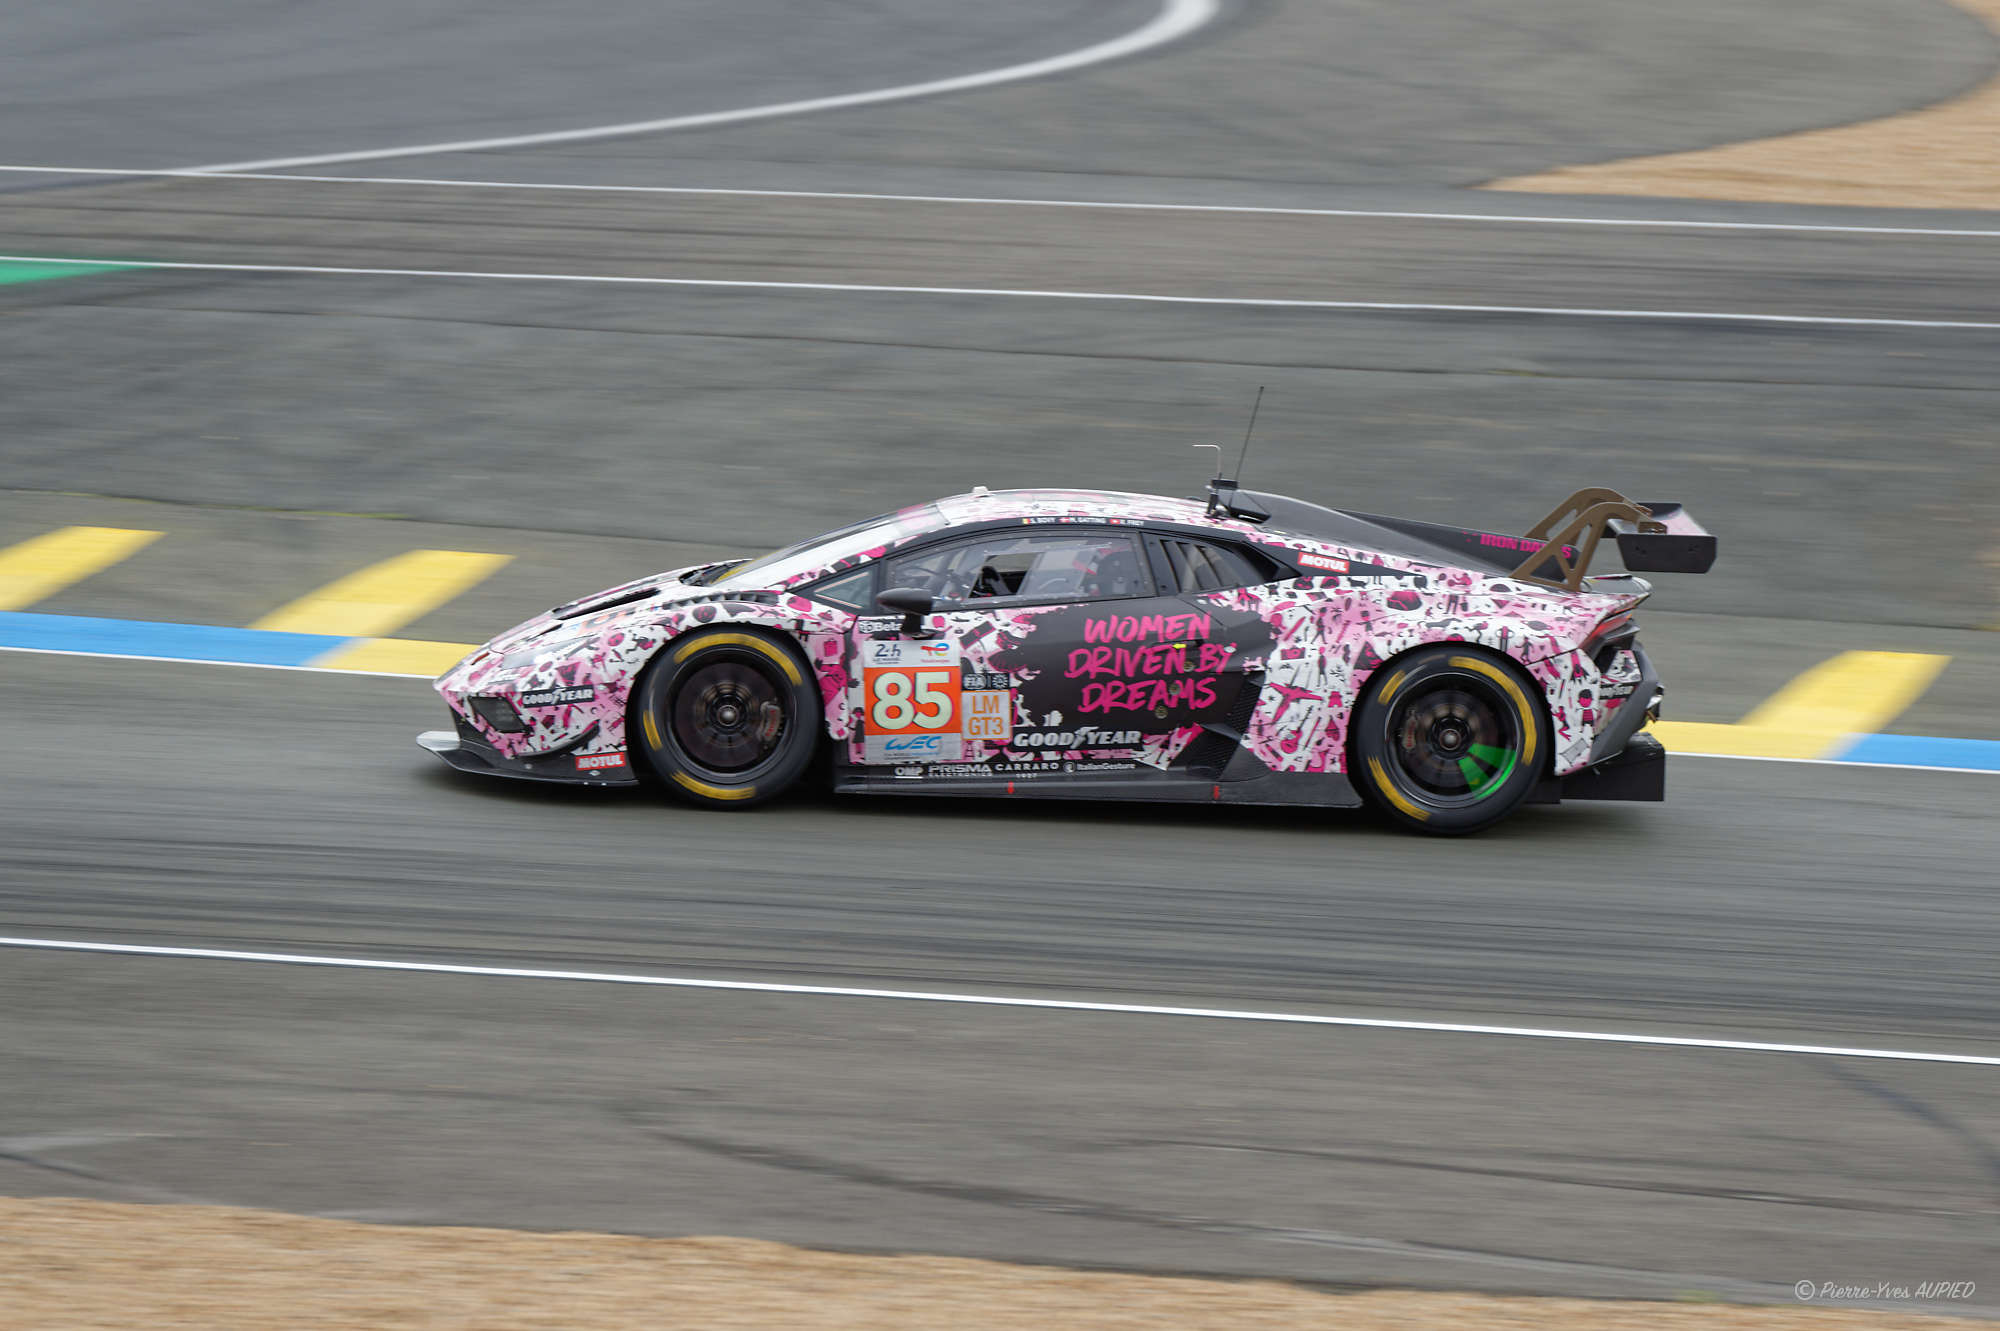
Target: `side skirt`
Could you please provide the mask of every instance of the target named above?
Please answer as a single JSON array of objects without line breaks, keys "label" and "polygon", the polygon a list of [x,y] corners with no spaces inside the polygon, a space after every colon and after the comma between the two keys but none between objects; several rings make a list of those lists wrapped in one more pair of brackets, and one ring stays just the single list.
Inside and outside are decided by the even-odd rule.
[{"label": "side skirt", "polygon": [[1354,808],[1363,803],[1346,777],[1340,774],[1273,773],[1237,781],[1221,781],[1180,772],[1146,778],[1102,777],[1067,779],[1034,776],[1010,781],[1003,778],[925,779],[875,775],[850,767],[835,771],[835,794],[1086,800]]}]

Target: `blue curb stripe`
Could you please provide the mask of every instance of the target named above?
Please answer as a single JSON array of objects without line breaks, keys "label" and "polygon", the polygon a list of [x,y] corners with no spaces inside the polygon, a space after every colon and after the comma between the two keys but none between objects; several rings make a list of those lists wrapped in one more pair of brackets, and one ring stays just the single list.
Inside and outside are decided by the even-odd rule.
[{"label": "blue curb stripe", "polygon": [[1852,743],[1834,755],[1836,761],[1861,763],[1885,763],[2000,772],[2000,741],[1887,734],[1867,734],[1853,737]]},{"label": "blue curb stripe", "polygon": [[0,611],[0,647],[89,654],[139,656],[195,661],[218,661],[253,665],[302,666],[355,640],[340,636],[273,632],[241,628]]}]

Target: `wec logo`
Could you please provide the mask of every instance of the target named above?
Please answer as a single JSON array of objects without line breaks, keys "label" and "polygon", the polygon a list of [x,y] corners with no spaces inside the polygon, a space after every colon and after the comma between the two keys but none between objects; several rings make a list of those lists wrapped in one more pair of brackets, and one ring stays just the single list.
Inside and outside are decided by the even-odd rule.
[{"label": "wec logo", "polygon": [[939,735],[916,735],[904,737],[891,737],[884,741],[883,748],[887,754],[904,757],[941,755],[942,749]]}]

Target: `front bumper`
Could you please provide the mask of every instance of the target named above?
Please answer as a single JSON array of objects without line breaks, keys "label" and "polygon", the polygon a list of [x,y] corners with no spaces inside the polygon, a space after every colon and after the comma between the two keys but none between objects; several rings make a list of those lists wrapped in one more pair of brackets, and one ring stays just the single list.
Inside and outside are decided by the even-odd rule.
[{"label": "front bumper", "polygon": [[[450,731],[426,731],[417,736],[417,744],[458,770],[479,774],[576,785],[607,786],[633,786],[638,784],[626,754],[578,754],[572,750],[533,758],[514,758],[503,755],[475,735]],[[616,765],[605,765],[615,757]]]}]

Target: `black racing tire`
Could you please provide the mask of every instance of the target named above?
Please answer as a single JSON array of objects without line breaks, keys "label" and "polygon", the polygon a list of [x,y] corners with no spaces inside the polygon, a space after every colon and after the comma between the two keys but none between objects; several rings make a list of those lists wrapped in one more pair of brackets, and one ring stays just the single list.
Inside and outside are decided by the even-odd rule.
[{"label": "black racing tire", "polygon": [[1354,786],[1371,806],[1404,827],[1431,834],[1460,835],[1487,828],[1513,812],[1528,798],[1548,768],[1553,744],[1543,692],[1512,661],[1460,643],[1423,648],[1396,660],[1374,674],[1354,715],[1350,739]]},{"label": "black racing tire", "polygon": [[776,635],[743,627],[723,626],[690,633],[668,644],[647,668],[635,690],[630,718],[634,743],[672,794],[702,807],[743,809],[767,802],[794,787],[811,766],[822,733],[822,707],[817,682],[798,648]]}]

